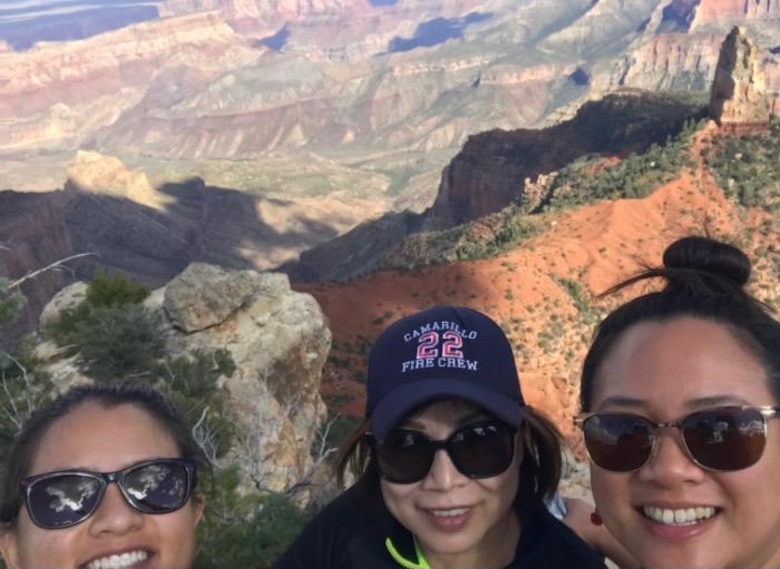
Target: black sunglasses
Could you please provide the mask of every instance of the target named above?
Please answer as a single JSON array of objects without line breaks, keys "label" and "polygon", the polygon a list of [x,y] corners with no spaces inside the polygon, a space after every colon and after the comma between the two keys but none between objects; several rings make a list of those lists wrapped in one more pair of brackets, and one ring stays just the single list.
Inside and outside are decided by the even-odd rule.
[{"label": "black sunglasses", "polygon": [[376,440],[371,433],[367,433],[381,475],[388,481],[401,484],[418,482],[426,477],[434,461],[435,453],[439,450],[445,450],[459,472],[472,479],[493,477],[502,473],[508,469],[514,457],[516,429],[500,421],[492,421],[464,426],[442,441],[434,440],[419,431],[404,429],[392,429],[382,441]]},{"label": "black sunglasses", "polygon": [[695,412],[673,422],[654,422],[639,415],[624,413],[585,413],[577,416],[573,422],[583,431],[585,444],[591,459],[596,465],[606,470],[617,472],[631,472],[639,469],[649,461],[657,444],[657,429],[671,427],[677,428],[680,432],[684,450],[693,462],[704,469],[721,472],[737,471],[752,466],[761,458],[766,444],[767,430],[767,420],[780,415],[780,407],[762,406],[730,406]]},{"label": "black sunglasses", "polygon": [[110,482],[116,482],[127,503],[133,508],[146,514],[163,514],[175,511],[183,507],[189,499],[194,483],[196,464],[192,458],[167,458],[141,462],[115,472],[103,473],[80,470],[63,470],[33,476],[20,481],[20,491],[32,521],[41,528],[56,529],[71,527],[84,521],[96,511]]}]

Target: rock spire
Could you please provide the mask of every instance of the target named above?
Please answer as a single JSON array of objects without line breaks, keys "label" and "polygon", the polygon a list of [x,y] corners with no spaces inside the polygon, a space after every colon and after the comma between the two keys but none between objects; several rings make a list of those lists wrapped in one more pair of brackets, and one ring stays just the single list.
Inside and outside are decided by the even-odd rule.
[{"label": "rock spire", "polygon": [[755,43],[747,37],[743,28],[735,26],[722,44],[710,95],[710,114],[721,125],[763,125],[768,123],[770,115],[770,106],[767,93],[762,62],[762,53]]}]

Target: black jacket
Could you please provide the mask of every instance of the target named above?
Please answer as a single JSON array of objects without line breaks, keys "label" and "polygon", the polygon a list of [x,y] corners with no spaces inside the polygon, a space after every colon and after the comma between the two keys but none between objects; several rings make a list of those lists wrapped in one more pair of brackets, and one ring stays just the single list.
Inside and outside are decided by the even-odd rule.
[{"label": "black jacket", "polygon": [[[328,505],[312,520],[286,552],[273,564],[272,569],[402,569],[401,565],[389,555],[385,542],[388,537],[405,559],[415,560],[414,543],[410,532],[400,525],[383,506],[372,507],[360,486],[356,484]],[[553,517],[542,503],[538,502],[523,518],[521,534],[514,561],[505,569],[606,569],[602,558],[563,523]]]}]

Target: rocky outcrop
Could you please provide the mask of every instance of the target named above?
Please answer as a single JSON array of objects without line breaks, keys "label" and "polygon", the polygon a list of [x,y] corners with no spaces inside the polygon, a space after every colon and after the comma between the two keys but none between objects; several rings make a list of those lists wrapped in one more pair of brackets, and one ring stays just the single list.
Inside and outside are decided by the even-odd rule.
[{"label": "rocky outcrop", "polygon": [[[250,271],[234,271],[207,264],[194,263],[164,287],[154,291],[145,302],[147,308],[160,315],[167,331],[166,354],[172,358],[223,349],[229,352],[236,366],[233,376],[223,379],[228,395],[228,418],[235,428],[236,442],[224,462],[238,462],[245,487],[283,492],[310,476],[314,462],[311,451],[327,411],[319,393],[321,372],[330,347],[331,334],[319,305],[312,296],[292,291],[285,275]],[[63,358],[54,345],[44,342],[36,352],[45,361],[59,390],[76,383],[88,381],[73,358]],[[62,291],[43,311],[47,320],[55,318],[61,310],[83,299],[85,284],[77,283]],[[299,501],[305,502],[309,496],[298,495]]]},{"label": "rocky outcrop", "polygon": [[[543,130],[491,131],[472,136],[443,172],[436,200],[428,214],[427,227],[441,229],[464,223],[498,211],[512,203],[526,206],[525,182],[556,171],[581,156],[594,153],[623,155],[642,151],[654,143],[660,143],[677,132],[686,118],[693,117],[699,111],[694,104],[648,93],[623,93],[585,104],[573,119]],[[536,195],[532,201],[539,201]]]},{"label": "rocky outcrop", "polygon": [[762,54],[753,41],[748,38],[742,28],[736,26],[722,44],[717,67],[711,89],[710,104],[710,113],[720,125],[766,125],[770,117],[770,106],[766,91],[762,62]]},{"label": "rocky outcrop", "polygon": [[689,99],[641,92],[625,92],[585,104],[573,119],[545,129],[492,130],[472,136],[442,173],[435,203],[420,215],[408,213],[387,215],[358,227],[342,236],[302,254],[299,261],[282,267],[295,281],[336,280],[342,281],[366,274],[380,267],[400,267],[404,264],[392,250],[407,236],[418,231],[442,230],[483,217],[516,203],[531,213],[543,204],[547,196],[542,194],[555,172],[582,156],[597,154],[622,156],[646,150],[653,143],[660,144],[680,131],[686,119],[704,116],[704,107]]},{"label": "rocky outcrop", "polygon": [[305,477],[312,465],[311,450],[319,427],[325,417],[325,407],[319,393],[320,375],[330,347],[331,335],[319,306],[311,295],[293,292],[285,275],[250,271],[230,271],[206,264],[192,264],[170,282],[163,291],[161,308],[171,317],[171,332],[168,344],[171,355],[223,348],[229,351],[237,368],[233,376],[224,381],[230,396],[230,408],[240,443],[234,454],[249,482],[268,490],[286,491]]}]

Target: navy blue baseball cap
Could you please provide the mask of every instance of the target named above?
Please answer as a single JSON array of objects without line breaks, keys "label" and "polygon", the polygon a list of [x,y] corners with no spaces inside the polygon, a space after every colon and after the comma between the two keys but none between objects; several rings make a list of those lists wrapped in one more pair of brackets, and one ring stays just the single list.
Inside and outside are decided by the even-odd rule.
[{"label": "navy blue baseball cap", "polygon": [[502,329],[488,316],[470,308],[449,306],[434,306],[396,321],[381,333],[372,346],[368,361],[366,416],[370,418],[372,432],[379,441],[411,412],[426,402],[443,398],[462,398],[482,408],[508,424],[519,428],[521,421],[521,408],[524,404],[512,349]]}]

